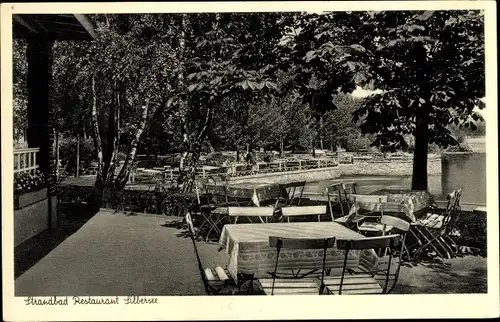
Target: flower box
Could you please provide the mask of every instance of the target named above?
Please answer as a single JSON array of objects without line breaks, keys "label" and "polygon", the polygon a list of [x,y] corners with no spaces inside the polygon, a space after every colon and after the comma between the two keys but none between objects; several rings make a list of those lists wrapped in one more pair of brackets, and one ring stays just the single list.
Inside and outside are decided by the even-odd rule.
[{"label": "flower box", "polygon": [[48,194],[47,193],[47,188],[44,188],[39,190],[25,193],[20,195],[15,196],[14,200],[15,204],[14,203],[15,209],[20,209],[27,206],[38,202],[47,198]]}]

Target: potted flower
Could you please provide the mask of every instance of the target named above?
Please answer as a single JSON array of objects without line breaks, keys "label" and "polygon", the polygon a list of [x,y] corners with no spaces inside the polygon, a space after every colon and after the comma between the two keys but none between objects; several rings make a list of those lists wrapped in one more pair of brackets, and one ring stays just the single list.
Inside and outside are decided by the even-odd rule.
[{"label": "potted flower", "polygon": [[34,172],[27,172],[15,173],[14,178],[14,195],[15,209],[19,209],[23,207],[37,202],[46,198],[47,198],[47,186],[45,177],[41,171],[37,170]]}]

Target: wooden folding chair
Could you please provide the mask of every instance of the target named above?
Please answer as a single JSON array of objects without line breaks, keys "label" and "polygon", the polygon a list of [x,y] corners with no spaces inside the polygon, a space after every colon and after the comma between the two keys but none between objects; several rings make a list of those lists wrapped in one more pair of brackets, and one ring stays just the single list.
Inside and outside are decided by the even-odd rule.
[{"label": "wooden folding chair", "polygon": [[[341,224],[345,225],[350,228],[358,230],[362,223],[366,220],[373,221],[377,222],[383,215],[383,206],[387,201],[387,195],[367,195],[351,194],[349,197],[352,203],[352,206],[347,216],[340,217],[335,219],[334,221]],[[363,209],[362,214],[358,212]]]},{"label": "wooden folding chair", "polygon": [[297,218],[295,217],[313,216],[317,216],[318,223],[321,221],[321,216],[326,214],[327,208],[326,204],[319,206],[306,206],[294,207],[296,206],[282,208],[282,217],[289,223],[291,217]]},{"label": "wooden folding chair", "polygon": [[235,225],[240,217],[246,217],[251,223],[253,218],[258,218],[261,223],[268,223],[273,216],[274,212],[272,207],[228,207],[228,213],[229,217],[234,217],[234,223]]},{"label": "wooden folding chair", "polygon": [[345,216],[351,209],[351,205],[349,197],[352,194],[356,194],[357,188],[357,184],[353,182],[341,182],[330,185],[325,188],[325,192],[328,199],[328,203],[332,220],[335,220],[334,216],[333,205],[339,205],[341,210],[341,216]]},{"label": "wooden folding chair", "polygon": [[237,285],[231,277],[227,269],[220,266],[215,267],[214,269],[210,268],[203,268],[196,242],[197,235],[193,223],[192,218],[190,213],[186,213],[185,220],[188,227],[188,234],[192,241],[196,256],[199,270],[205,290],[208,295],[233,295],[242,294],[244,284],[248,283],[246,291],[246,294],[250,294],[253,290],[253,276],[247,274],[238,276],[239,283]]},{"label": "wooden folding chair", "polygon": [[[206,236],[206,242],[210,238],[212,232],[216,232],[216,238],[220,237],[221,230],[224,223],[228,216],[228,207],[226,186],[221,185],[217,186],[217,181],[211,175],[207,178],[203,179],[199,179],[196,183],[195,187],[197,195],[197,200],[200,207],[200,214],[204,217],[204,221],[200,227],[200,230],[207,225],[209,226]],[[211,181],[217,187],[221,187],[221,189],[216,189],[210,193],[205,189],[204,193],[200,193],[200,185],[205,186]]]},{"label": "wooden folding chair", "polygon": [[[400,265],[405,255],[410,260],[411,255],[406,244],[406,240],[407,234],[410,229],[410,223],[403,219],[387,215],[384,215],[381,219],[380,225],[383,227],[380,232],[381,236],[385,236],[392,231],[392,235],[399,234],[402,240],[401,243],[401,248],[398,250],[393,250],[393,255],[399,255],[399,261],[394,274],[389,273],[390,276],[394,276],[394,283],[388,292],[392,291],[399,277]],[[386,270],[379,268],[389,264],[388,263],[387,248],[385,248],[383,256],[377,259],[375,267],[372,262],[365,260],[364,256],[360,256],[360,263],[357,270],[364,274],[368,273],[374,276]],[[392,269],[388,265],[387,270]],[[349,272],[355,273],[354,269]],[[378,253],[380,254],[382,250]]]},{"label": "wooden folding chair", "polygon": [[[364,221],[359,225],[358,230],[361,232],[369,234],[370,233],[377,235],[388,233],[392,228],[392,226],[384,224],[381,220],[385,217],[399,218],[400,217],[405,218],[409,218],[407,214],[409,211],[406,205],[399,203],[387,202],[383,204],[382,214],[379,221]],[[394,214],[394,216],[386,216],[390,209],[390,214]]]},{"label": "wooden folding chair", "polygon": [[[276,248],[276,260],[273,272],[269,272],[272,278],[265,279],[258,279],[266,295],[303,295],[322,294],[324,289],[323,281],[325,277],[326,265],[326,252],[328,248],[332,248],[335,242],[335,238],[318,238],[314,239],[302,238],[291,238],[275,237],[273,236],[268,238],[270,247]],[[323,262],[320,278],[306,278],[286,277],[278,276],[278,269],[281,249],[292,249],[296,250],[315,249],[323,249]],[[320,283],[318,286],[318,279]]]},{"label": "wooden folding chair", "polygon": [[[422,237],[423,242],[419,248],[415,253],[414,258],[419,256],[424,249],[432,248],[441,258],[451,258],[456,255],[458,251],[458,247],[452,238],[449,236],[454,225],[460,209],[460,200],[462,189],[460,188],[447,195],[447,205],[445,209],[434,209],[423,218],[418,220],[414,223],[412,223],[411,227],[416,233]],[[452,244],[455,248],[453,250]],[[452,245],[448,244],[449,241]]]},{"label": "wooden folding chair", "polygon": [[[390,273],[391,263],[393,255],[393,251],[397,248],[401,240],[401,235],[390,235],[384,236],[366,238],[355,240],[337,240],[337,248],[345,251],[344,263],[341,276],[331,276],[325,277],[323,282],[329,294],[335,295],[352,294],[366,294],[387,293],[394,287],[388,288],[388,284]],[[360,274],[351,274],[347,269],[347,265],[348,255],[351,250],[368,250],[371,249],[388,249],[389,256],[388,261],[388,268],[385,275],[385,282],[383,288],[379,283],[372,273]]]},{"label": "wooden folding chair", "polygon": [[[274,209],[278,209],[280,207],[285,207],[293,205],[294,201],[297,200],[296,206],[299,206],[302,198],[304,189],[307,181],[299,181],[301,182],[296,182],[284,184],[279,184],[280,193],[276,201]],[[297,188],[299,188],[300,192],[298,196],[295,194],[298,193]]]}]

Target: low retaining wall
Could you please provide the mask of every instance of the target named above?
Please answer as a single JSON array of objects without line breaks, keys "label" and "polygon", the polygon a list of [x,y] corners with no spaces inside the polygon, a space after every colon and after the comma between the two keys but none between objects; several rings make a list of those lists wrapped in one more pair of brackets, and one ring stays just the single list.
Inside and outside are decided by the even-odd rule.
[{"label": "low retaining wall", "polygon": [[[283,183],[291,181],[318,181],[334,179],[344,176],[368,175],[371,176],[411,176],[413,169],[413,160],[401,160],[367,161],[357,159],[351,164],[340,164],[334,167],[293,171],[268,173],[237,177],[233,177],[229,180],[236,183],[241,182],[258,183],[262,182],[279,183]],[[437,156],[433,156],[428,158],[428,175],[440,175],[442,171],[441,157]]]},{"label": "low retaining wall", "polygon": [[340,176],[339,166],[334,167],[322,168],[316,169],[302,170],[282,172],[259,174],[248,176],[234,177],[230,178],[230,182],[239,183],[237,182],[254,183],[258,183],[262,182],[269,183],[284,183],[292,181],[317,181],[333,179],[339,178]]},{"label": "low retaining wall", "polygon": [[25,194],[20,196],[15,200],[14,220],[14,245],[17,246],[28,239],[37,235],[48,229],[57,225],[57,197],[53,196],[50,200],[45,189],[39,191]]},{"label": "low retaining wall", "polygon": [[[413,169],[413,160],[383,161],[372,161],[354,160],[354,163],[350,164],[339,164],[339,171],[341,176],[367,175],[376,176],[411,176]],[[428,175],[437,175],[441,174],[442,170],[441,157],[429,157],[427,167]]]}]

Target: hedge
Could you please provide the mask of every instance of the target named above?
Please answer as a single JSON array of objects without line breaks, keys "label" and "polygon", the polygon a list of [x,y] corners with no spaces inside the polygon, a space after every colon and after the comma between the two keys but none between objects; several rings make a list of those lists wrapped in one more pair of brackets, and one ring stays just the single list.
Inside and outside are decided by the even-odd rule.
[{"label": "hedge", "polygon": [[[196,194],[182,194],[173,190],[154,191],[138,190],[123,190],[105,189],[103,193],[103,198],[100,207],[109,208],[122,211],[126,211],[158,214],[179,216],[183,216],[188,210],[192,210],[195,205],[196,198]],[[95,197],[95,191],[93,187],[85,186],[80,186],[66,185],[61,187],[58,194],[59,202],[63,204],[92,204]]]},{"label": "hedge", "polygon": [[486,215],[477,213],[467,213],[463,212],[458,218],[454,226],[456,231],[452,233],[452,237],[457,243],[459,245],[467,246],[480,249],[486,253],[487,247],[487,230]]}]

